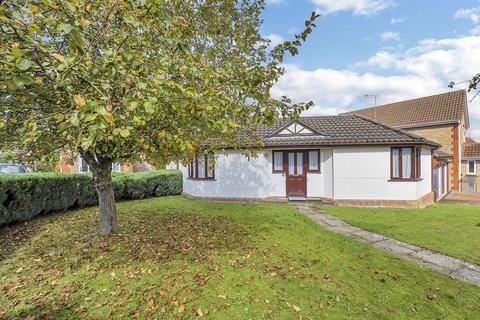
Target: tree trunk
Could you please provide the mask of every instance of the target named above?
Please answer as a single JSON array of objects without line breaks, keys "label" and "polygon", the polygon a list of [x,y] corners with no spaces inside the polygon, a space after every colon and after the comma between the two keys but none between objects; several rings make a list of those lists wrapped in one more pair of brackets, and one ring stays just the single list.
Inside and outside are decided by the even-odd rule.
[{"label": "tree trunk", "polygon": [[118,225],[115,200],[111,175],[112,161],[99,155],[94,155],[87,153],[81,153],[82,156],[89,166],[94,178],[94,184],[97,192],[99,205],[99,223],[100,233],[102,236],[106,236],[118,231]]}]

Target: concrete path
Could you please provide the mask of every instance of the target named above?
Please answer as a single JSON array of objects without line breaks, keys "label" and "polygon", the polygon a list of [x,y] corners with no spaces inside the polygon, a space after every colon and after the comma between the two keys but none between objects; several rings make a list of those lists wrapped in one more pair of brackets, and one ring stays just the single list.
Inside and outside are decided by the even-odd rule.
[{"label": "concrete path", "polygon": [[476,205],[480,205],[480,192],[465,192],[453,191],[440,201],[446,203],[465,204]]},{"label": "concrete path", "polygon": [[480,286],[480,266],[452,257],[435,252],[413,245],[389,238],[383,235],[371,232],[352,226],[345,222],[311,205],[305,204],[300,204],[295,206],[303,213],[312,219],[318,224],[330,230],[355,239],[359,241],[388,252],[397,255],[414,262],[418,265],[445,273],[455,278],[463,280],[471,283]]}]

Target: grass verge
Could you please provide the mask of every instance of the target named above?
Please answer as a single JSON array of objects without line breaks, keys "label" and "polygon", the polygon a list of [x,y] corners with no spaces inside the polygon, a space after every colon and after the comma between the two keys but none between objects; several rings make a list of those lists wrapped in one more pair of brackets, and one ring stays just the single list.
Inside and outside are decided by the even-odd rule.
[{"label": "grass verge", "polygon": [[191,200],[180,197],[164,197],[118,204],[121,233],[105,239],[97,237],[96,208],[89,208],[51,216],[1,230],[0,287],[3,297],[0,302],[0,318],[63,319],[147,318],[176,319],[385,319],[457,319],[474,318],[480,314],[480,288],[418,266],[322,228],[290,206],[269,204],[217,203]]},{"label": "grass verge", "polygon": [[322,206],[321,209],[355,226],[371,231],[383,234],[390,237],[452,256],[460,258],[473,263],[480,264],[480,207],[467,205],[445,204],[440,203],[421,209],[377,208],[358,208],[331,206],[327,207]]}]

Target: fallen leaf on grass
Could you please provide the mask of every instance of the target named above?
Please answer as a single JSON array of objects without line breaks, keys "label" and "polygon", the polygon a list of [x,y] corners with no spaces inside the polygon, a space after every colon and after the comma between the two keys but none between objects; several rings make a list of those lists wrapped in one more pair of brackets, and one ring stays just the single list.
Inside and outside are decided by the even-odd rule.
[{"label": "fallen leaf on grass", "polygon": [[392,313],[396,312],[396,308],[392,306],[388,306],[387,309],[388,311]]},{"label": "fallen leaf on grass", "polygon": [[293,305],[293,309],[297,312],[300,312],[301,309],[297,306],[295,305]]},{"label": "fallen leaf on grass", "polygon": [[328,273],[325,273],[323,276],[323,283],[325,284],[329,282],[330,281],[330,277]]},{"label": "fallen leaf on grass", "polygon": [[183,313],[185,310],[185,305],[182,305],[177,309],[178,313]]},{"label": "fallen leaf on grass", "polygon": [[151,299],[148,301],[148,307],[151,308],[153,307],[155,302],[153,301],[155,300]]},{"label": "fallen leaf on grass", "polygon": [[200,306],[197,310],[197,314],[199,317],[203,317],[204,315],[204,314],[202,310]]}]

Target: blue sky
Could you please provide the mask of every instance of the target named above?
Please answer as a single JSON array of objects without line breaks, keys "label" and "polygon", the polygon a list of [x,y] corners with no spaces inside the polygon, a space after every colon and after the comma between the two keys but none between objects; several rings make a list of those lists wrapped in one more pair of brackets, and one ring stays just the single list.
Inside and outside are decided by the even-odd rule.
[{"label": "blue sky", "polygon": [[[261,33],[272,40],[272,45],[284,40],[291,39],[293,34],[301,30],[306,19],[313,9],[323,15],[318,19],[317,28],[302,48],[299,55],[285,60],[286,74],[272,91],[275,96],[286,95],[298,101],[312,100],[317,106],[306,114],[331,114],[366,106],[372,103],[371,99],[365,98],[365,94],[379,94],[379,104],[448,91],[448,81],[463,81],[480,72],[480,0],[274,0],[267,0],[267,6],[263,15],[264,23]],[[472,124],[471,134],[480,138],[480,103],[478,98],[469,105]]]}]

